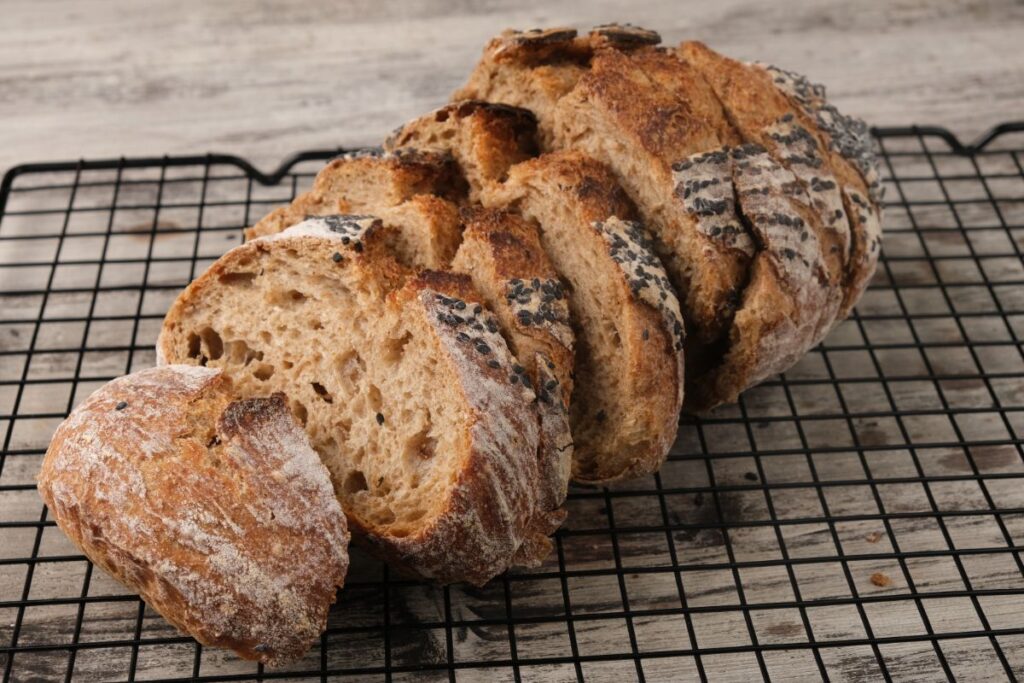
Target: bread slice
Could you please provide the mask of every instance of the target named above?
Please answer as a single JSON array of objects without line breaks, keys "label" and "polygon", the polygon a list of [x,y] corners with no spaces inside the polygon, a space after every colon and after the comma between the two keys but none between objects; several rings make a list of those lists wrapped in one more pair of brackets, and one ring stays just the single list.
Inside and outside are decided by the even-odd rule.
[{"label": "bread slice", "polygon": [[[476,207],[463,209],[465,225],[462,244],[451,266],[453,271],[468,275],[485,303],[494,313],[509,347],[521,364],[511,379],[530,385],[537,395],[540,418],[539,485],[538,493],[540,510],[547,513],[538,520],[539,538],[544,538],[561,524],[565,516],[563,506],[571,473],[573,446],[569,422],[569,408],[573,385],[574,335],[570,326],[568,303],[563,285],[542,247],[536,225],[509,211]],[[545,546],[534,552],[542,557],[549,553]]]},{"label": "bread slice", "polygon": [[399,152],[366,152],[344,155],[327,164],[318,175],[311,190],[296,198],[290,205],[276,209],[246,231],[246,239],[277,233],[312,216],[343,214],[373,214],[395,229],[388,232],[392,250],[407,265],[426,268],[444,268],[452,259],[460,241],[460,222],[457,208],[451,199],[462,197],[465,187],[457,168],[449,155],[413,150],[404,150]]},{"label": "bread slice", "polygon": [[[841,275],[842,302],[836,316],[837,321],[845,319],[873,276],[880,250],[881,225],[878,204],[881,194],[876,161],[867,129],[863,122],[842,115],[824,101],[824,89],[810,84],[801,76],[772,67],[738,62],[715,52],[700,42],[684,42],[676,52],[701,73],[711,85],[726,108],[730,119],[747,141],[763,145],[799,178],[809,195],[825,229],[821,236],[830,273]],[[820,332],[818,341],[830,328],[829,324]]]},{"label": "bread slice", "polygon": [[539,226],[541,244],[565,284],[576,341],[575,381],[570,408],[570,422],[574,441],[573,480],[597,485],[657,471],[675,439],[683,390],[683,329],[677,300],[642,226],[633,220],[633,208],[606,167],[583,154],[570,152],[548,154],[513,166],[505,183],[484,190],[481,197],[486,205],[512,208]]},{"label": "bread slice", "polygon": [[38,476],[38,489],[58,525],[92,562],[111,574],[177,627],[206,645],[231,648],[242,657],[277,666],[301,656],[318,638],[326,625],[328,610],[347,572],[349,536],[345,518],[334,496],[328,474],[280,395],[237,401],[229,378],[213,368],[174,365],[143,370],[104,385],[78,406],[56,430]]},{"label": "bread slice", "polygon": [[405,572],[445,583],[460,581],[482,584],[508,567],[524,542],[531,542],[539,486],[537,463],[538,431],[533,392],[521,382],[512,382],[515,361],[499,333],[494,317],[482,308],[466,277],[429,271],[413,278],[389,254],[389,229],[378,218],[335,216],[309,219],[277,235],[255,240],[227,253],[185,290],[168,312],[159,341],[159,354],[164,360],[223,368],[245,396],[284,390],[327,468],[356,538]]},{"label": "bread slice", "polygon": [[384,149],[399,153],[413,150],[452,155],[462,174],[468,182],[469,201],[475,202],[479,200],[477,189],[489,183],[503,180],[508,168],[514,164],[536,155],[537,151],[535,138],[536,122],[532,114],[524,109],[480,101],[462,101],[442,107],[397,129],[385,143]]}]

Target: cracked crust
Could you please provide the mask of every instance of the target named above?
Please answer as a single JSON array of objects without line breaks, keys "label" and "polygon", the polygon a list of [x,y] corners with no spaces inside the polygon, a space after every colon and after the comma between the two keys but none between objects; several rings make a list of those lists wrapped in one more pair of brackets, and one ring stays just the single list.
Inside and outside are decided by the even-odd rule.
[{"label": "cracked crust", "polygon": [[215,369],[176,365],[144,370],[108,383],[77,407],[55,432],[39,475],[39,491],[60,527],[90,559],[135,592],[173,624],[206,645],[230,648],[243,657],[278,666],[301,656],[326,627],[327,612],[347,572],[349,537],[345,518],[334,496],[328,474],[280,395],[236,401],[229,378]]},{"label": "cracked crust", "polygon": [[479,188],[489,183],[503,180],[509,167],[536,154],[536,120],[530,112],[519,108],[486,102],[469,100],[446,105],[399,128],[384,143],[388,151],[419,150],[452,155],[461,172],[468,182],[469,200],[478,201]]}]

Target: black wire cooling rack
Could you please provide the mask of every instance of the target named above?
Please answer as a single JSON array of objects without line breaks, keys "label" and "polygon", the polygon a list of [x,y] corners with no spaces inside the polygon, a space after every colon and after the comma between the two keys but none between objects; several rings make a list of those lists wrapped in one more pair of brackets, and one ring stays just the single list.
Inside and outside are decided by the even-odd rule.
[{"label": "black wire cooling rack", "polygon": [[73,405],[105,381],[154,362],[153,344],[164,311],[182,286],[241,238],[241,228],[309,183],[325,153],[300,154],[268,177],[236,157],[214,156],[29,165],[12,169],[0,187],[0,657],[5,680],[386,680],[743,680],[1011,679],[1024,678],[1024,353],[1024,124],[1004,126],[969,148],[940,128],[879,129],[887,191],[884,252],[877,276],[853,317],[790,371],[704,419],[683,418],[678,442],[661,473],[611,490],[573,489],[568,523],[556,536],[556,554],[541,568],[501,576],[483,588],[439,588],[395,578],[380,564],[358,554],[319,647],[287,670],[268,670],[187,639],[84,559],[55,527],[35,490],[34,479],[52,431]]}]

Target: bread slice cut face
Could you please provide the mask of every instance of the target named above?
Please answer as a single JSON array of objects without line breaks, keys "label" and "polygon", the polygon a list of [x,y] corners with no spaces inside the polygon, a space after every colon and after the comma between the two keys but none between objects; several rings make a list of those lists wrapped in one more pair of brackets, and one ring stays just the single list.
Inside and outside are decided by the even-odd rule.
[{"label": "bread slice cut face", "polygon": [[477,299],[467,277],[429,271],[414,276],[391,256],[389,231],[378,218],[363,216],[331,216],[308,219],[278,234],[249,242],[228,252],[184,291],[168,312],[157,350],[162,362],[189,363],[223,369],[245,396],[284,392],[328,470],[356,538],[407,573],[442,582],[466,581],[480,585],[506,568],[531,532],[529,523],[536,511],[538,429],[531,388],[510,380],[516,362],[499,333],[496,321]]}]

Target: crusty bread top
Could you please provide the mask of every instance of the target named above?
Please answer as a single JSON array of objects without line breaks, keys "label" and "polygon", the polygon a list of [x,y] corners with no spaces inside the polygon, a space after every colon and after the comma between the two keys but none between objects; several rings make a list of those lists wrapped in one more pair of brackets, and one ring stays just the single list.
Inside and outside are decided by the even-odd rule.
[{"label": "crusty bread top", "polygon": [[216,369],[176,365],[144,370],[108,383],[83,402],[56,430],[39,476],[39,490],[62,529],[98,564],[125,583],[174,624],[208,645],[228,646],[247,658],[275,665],[294,659],[308,648],[325,626],[327,610],[346,573],[348,536],[345,519],[333,494],[327,472],[280,397],[232,402],[231,382]]},{"label": "crusty bread top", "polygon": [[399,150],[391,152],[371,149],[345,154],[329,162],[318,174],[310,190],[293,200],[289,205],[276,209],[244,232],[247,240],[278,232],[303,220],[308,216],[376,212],[386,207],[395,207],[424,194],[450,198],[460,197],[465,191],[456,167],[450,155],[414,150]]},{"label": "crusty bread top", "polygon": [[385,143],[385,149],[394,151],[407,150],[430,151],[451,154],[469,183],[469,199],[475,199],[475,191],[482,183],[501,180],[510,166],[536,154],[536,120],[532,113],[521,108],[481,101],[467,100],[449,104],[410,122],[395,130]]}]

